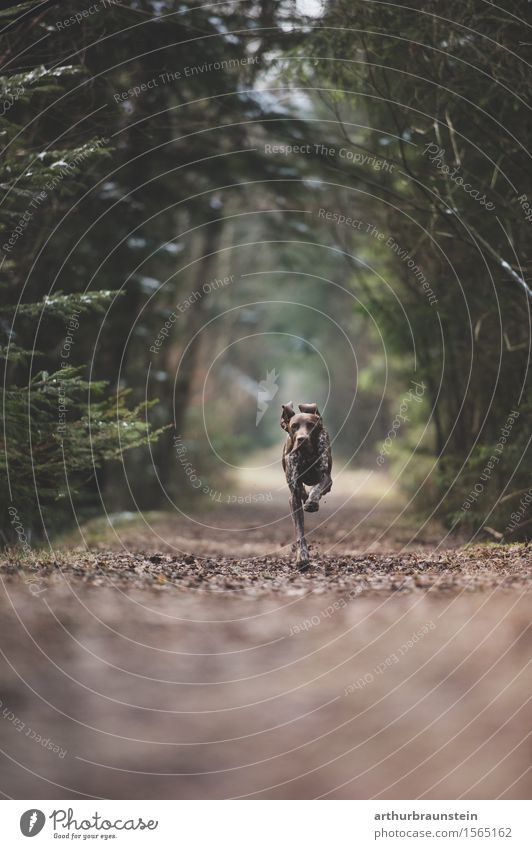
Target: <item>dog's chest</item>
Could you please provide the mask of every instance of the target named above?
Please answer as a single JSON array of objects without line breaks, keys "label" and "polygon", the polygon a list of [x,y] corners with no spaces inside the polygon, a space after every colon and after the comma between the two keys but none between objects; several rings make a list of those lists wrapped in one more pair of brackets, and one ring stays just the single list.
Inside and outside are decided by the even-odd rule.
[{"label": "dog's chest", "polygon": [[303,483],[310,486],[314,486],[320,481],[327,468],[328,458],[328,442],[326,433],[324,431],[320,436],[317,444],[315,448],[312,452],[297,452],[289,457],[286,470],[288,483],[294,485],[298,483]]}]

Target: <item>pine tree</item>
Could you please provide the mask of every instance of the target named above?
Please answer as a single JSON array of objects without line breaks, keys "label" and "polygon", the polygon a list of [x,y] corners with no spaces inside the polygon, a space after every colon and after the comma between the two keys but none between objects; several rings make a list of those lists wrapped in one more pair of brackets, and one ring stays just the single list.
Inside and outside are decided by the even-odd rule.
[{"label": "pine tree", "polygon": [[[4,369],[0,395],[3,423],[0,450],[0,468],[4,482],[0,495],[1,530],[5,541],[14,538],[14,517],[24,526],[26,535],[42,533],[43,527],[57,527],[75,507],[75,496],[82,493],[104,461],[120,460],[124,452],[157,439],[162,429],[154,430],[147,421],[147,410],[154,402],[127,406],[128,389],[111,390],[106,382],[84,379],[85,366],[75,364],[76,335],[87,335],[82,323],[91,326],[91,316],[103,312],[116,296],[113,291],[55,292],[33,301],[32,292],[52,287],[47,283],[31,281],[31,259],[38,253],[52,204],[56,214],[67,209],[73,198],[83,192],[92,172],[112,152],[106,140],[90,137],[75,147],[45,146],[39,130],[29,134],[23,122],[32,108],[42,113],[45,104],[60,92],[66,81],[81,73],[81,69],[69,66],[48,70],[42,66],[27,72],[0,77],[1,99],[3,106],[0,224],[1,265],[0,356]],[[60,367],[47,370],[57,359],[34,345],[34,340],[49,340],[50,350],[59,349]]]}]

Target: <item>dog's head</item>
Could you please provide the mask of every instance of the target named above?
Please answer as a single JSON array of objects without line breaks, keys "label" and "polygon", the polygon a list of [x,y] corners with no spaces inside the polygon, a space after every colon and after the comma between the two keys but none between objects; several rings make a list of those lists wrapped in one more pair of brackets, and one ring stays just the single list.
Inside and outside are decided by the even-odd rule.
[{"label": "dog's head", "polygon": [[282,406],[281,426],[288,434],[291,442],[290,451],[294,451],[300,449],[304,451],[311,451],[316,448],[319,435],[323,427],[322,419],[316,403],[298,405],[300,412],[296,413],[293,408],[293,403],[291,402]]}]

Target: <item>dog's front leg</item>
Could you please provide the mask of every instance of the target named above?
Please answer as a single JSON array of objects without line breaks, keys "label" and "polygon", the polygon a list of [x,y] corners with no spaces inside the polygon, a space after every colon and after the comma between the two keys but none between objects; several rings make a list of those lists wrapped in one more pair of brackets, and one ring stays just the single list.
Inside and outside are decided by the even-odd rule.
[{"label": "dog's front leg", "polygon": [[329,492],[332,486],[331,469],[332,463],[330,447],[328,436],[324,431],[320,438],[318,468],[320,476],[320,480],[316,485],[312,487],[304,507],[304,510],[308,512],[316,512],[319,508],[319,501],[323,495]]},{"label": "dog's front leg", "polygon": [[290,499],[290,506],[296,534],[296,565],[300,567],[307,565],[309,561],[309,555],[308,548],[304,533],[304,523],[303,504],[301,487],[297,486],[295,489],[291,490]]},{"label": "dog's front leg", "polygon": [[329,474],[325,474],[318,484],[315,485],[310,491],[307,502],[305,504],[303,509],[308,512],[316,512],[319,508],[319,501],[323,495],[330,491],[332,484],[332,479]]}]

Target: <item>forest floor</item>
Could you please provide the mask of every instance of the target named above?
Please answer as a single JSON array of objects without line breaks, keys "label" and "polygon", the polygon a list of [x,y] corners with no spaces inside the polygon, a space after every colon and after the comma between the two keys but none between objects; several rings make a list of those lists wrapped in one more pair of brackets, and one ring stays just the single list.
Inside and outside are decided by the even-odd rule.
[{"label": "forest floor", "polygon": [[190,514],[125,514],[89,523],[53,550],[25,556],[9,551],[0,564],[1,733],[0,790],[15,798],[313,798],[529,798],[531,789],[530,698],[532,546],[472,544],[448,537],[436,521],[420,525],[385,477],[362,472],[340,474],[319,513],[306,517],[313,562],[305,572],[295,570],[285,487],[277,466],[241,474],[236,489],[211,495],[201,510],[195,501]]}]

